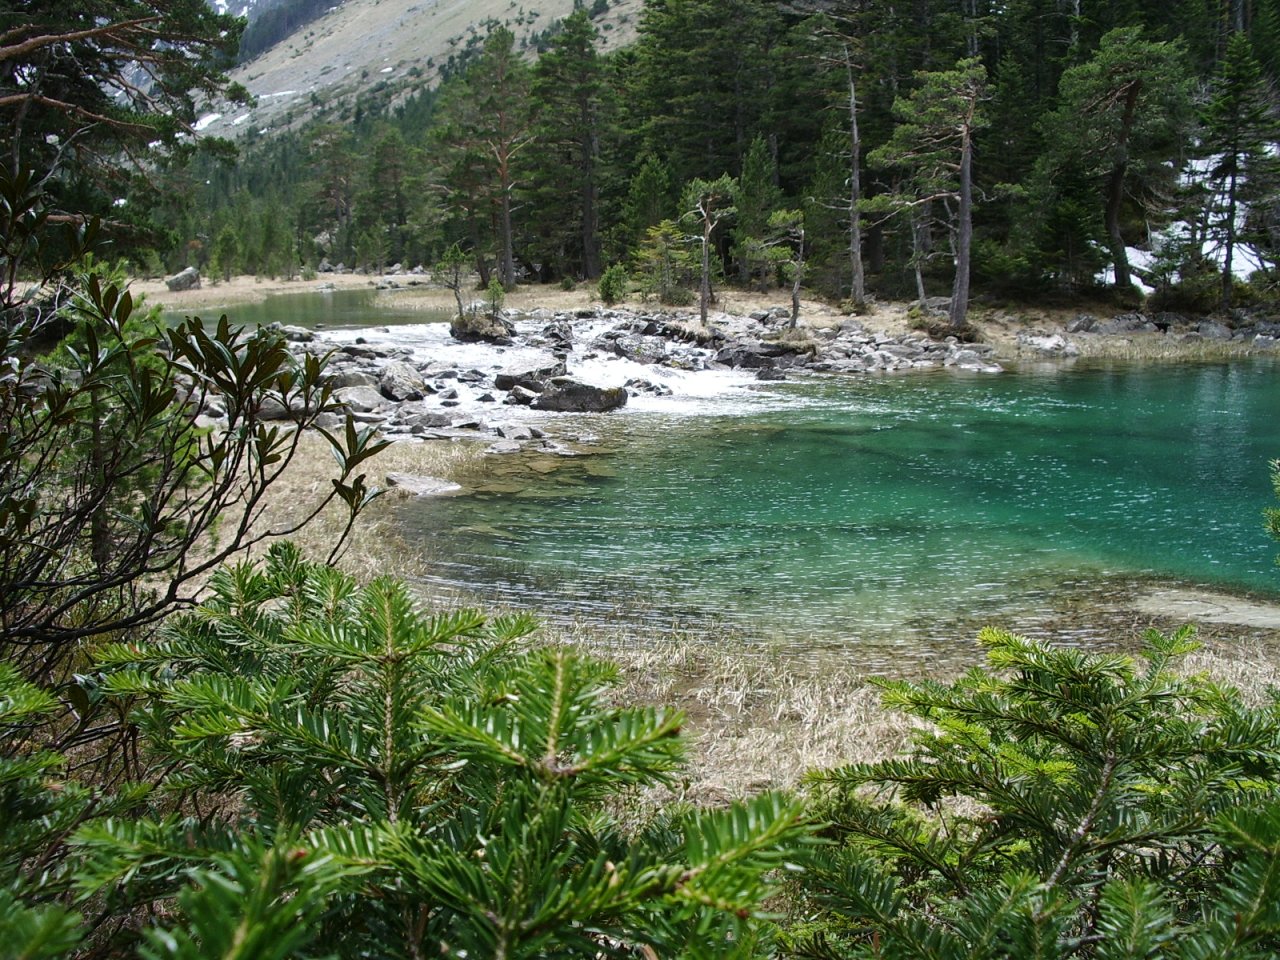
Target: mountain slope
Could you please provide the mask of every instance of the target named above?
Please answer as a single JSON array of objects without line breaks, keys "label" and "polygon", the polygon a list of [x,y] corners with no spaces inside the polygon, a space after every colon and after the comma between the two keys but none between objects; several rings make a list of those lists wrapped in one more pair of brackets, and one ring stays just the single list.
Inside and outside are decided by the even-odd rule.
[{"label": "mountain slope", "polygon": [[[258,101],[252,109],[212,106],[196,129],[221,136],[237,136],[250,131],[263,132],[318,116],[337,115],[342,106],[350,106],[362,93],[376,91],[393,101],[425,86],[434,86],[451,56],[458,58],[485,36],[487,22],[496,21],[508,27],[532,54],[536,38],[574,10],[574,0],[347,0],[233,72],[232,78],[245,85]],[[594,19],[608,50],[632,40],[644,0],[610,0],[607,11]]]}]

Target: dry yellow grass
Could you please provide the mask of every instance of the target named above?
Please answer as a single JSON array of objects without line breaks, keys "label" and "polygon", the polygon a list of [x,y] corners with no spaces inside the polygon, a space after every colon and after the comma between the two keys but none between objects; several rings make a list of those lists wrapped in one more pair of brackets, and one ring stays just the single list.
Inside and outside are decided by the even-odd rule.
[{"label": "dry yellow grass", "polygon": [[806,771],[891,756],[905,748],[916,721],[884,709],[878,692],[860,671],[826,663],[802,661],[735,639],[670,635],[658,638],[638,638],[586,630],[548,633],[548,640],[567,644],[618,664],[622,683],[616,693],[618,703],[674,706],[685,712],[689,762],[677,788],[651,790],[630,802],[638,816],[676,799],[709,806],[765,790],[795,788]]},{"label": "dry yellow grass", "polygon": [[1186,340],[1159,334],[1144,334],[1131,336],[1078,335],[1071,338],[1079,350],[1080,358],[1140,362],[1205,362],[1220,361],[1265,354],[1242,341]]},{"label": "dry yellow grass", "polygon": [[[373,502],[358,519],[336,564],[363,581],[387,573],[410,577],[421,570],[421,561],[417,551],[405,542],[394,521],[396,505],[411,495],[392,487],[383,496]],[[327,442],[316,433],[303,436],[297,457],[278,482],[270,488],[266,508],[256,530],[280,530],[306,516],[328,493],[338,470]],[[397,441],[366,464],[367,482],[372,486],[385,487],[385,475],[397,472],[451,480],[476,470],[479,458],[483,456],[483,444],[462,442],[435,441],[419,443]],[[343,534],[346,523],[345,508],[340,504],[330,504],[318,517],[291,537],[309,559],[324,560]]]}]

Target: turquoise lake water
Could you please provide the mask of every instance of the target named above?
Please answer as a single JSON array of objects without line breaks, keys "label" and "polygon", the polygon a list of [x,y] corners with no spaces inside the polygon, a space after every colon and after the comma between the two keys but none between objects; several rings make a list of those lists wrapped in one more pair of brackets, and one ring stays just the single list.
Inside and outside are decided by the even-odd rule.
[{"label": "turquoise lake water", "polygon": [[414,503],[402,513],[411,538],[428,552],[436,587],[466,587],[486,600],[594,622],[721,629],[806,646],[881,644],[883,656],[928,657],[928,644],[947,644],[962,630],[987,622],[1061,635],[1072,598],[1118,603],[1153,580],[1278,595],[1277,550],[1261,528],[1261,510],[1273,502],[1267,463],[1280,455],[1280,365],[1242,361],[1231,365],[1119,366],[1027,371],[982,377],[946,375],[815,380],[771,386],[756,409],[691,417],[635,412],[583,422],[600,440],[597,453],[491,492]]}]

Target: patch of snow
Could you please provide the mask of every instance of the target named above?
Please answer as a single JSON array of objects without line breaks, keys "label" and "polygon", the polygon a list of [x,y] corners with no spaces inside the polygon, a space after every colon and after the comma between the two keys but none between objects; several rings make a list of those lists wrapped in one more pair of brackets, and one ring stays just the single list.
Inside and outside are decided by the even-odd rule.
[{"label": "patch of snow", "polygon": [[378,71],[382,74],[389,74],[394,72],[394,67],[386,67]]},{"label": "patch of snow", "polygon": [[250,118],[250,113],[245,113],[231,121],[231,126],[239,126]]},{"label": "patch of snow", "polygon": [[256,94],[259,100],[267,99],[277,97],[291,96],[295,95],[299,92],[294,89],[287,90],[273,93]]},{"label": "patch of snow", "polygon": [[193,127],[196,132],[201,132],[207,128],[222,117],[222,113],[211,113],[203,116],[197,120]]}]

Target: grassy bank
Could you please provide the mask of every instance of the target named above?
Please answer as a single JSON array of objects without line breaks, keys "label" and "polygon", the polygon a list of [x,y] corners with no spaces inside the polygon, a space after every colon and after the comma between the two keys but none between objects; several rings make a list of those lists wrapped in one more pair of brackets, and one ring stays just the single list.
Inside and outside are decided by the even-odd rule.
[{"label": "grassy bank", "polygon": [[[401,473],[453,480],[473,475],[481,466],[483,445],[463,442],[396,442],[380,453],[369,465],[367,482],[388,491],[365,510],[351,531],[336,565],[364,581],[383,574],[411,576],[420,570],[421,559],[416,551],[402,539],[395,522],[396,506],[412,495],[385,484],[386,474]],[[258,530],[277,530],[304,518],[328,494],[336,469],[328,443],[316,433],[304,437],[297,456],[279,482],[272,486]],[[338,505],[332,504],[291,539],[312,559],[323,559],[344,533],[347,518]]]}]

